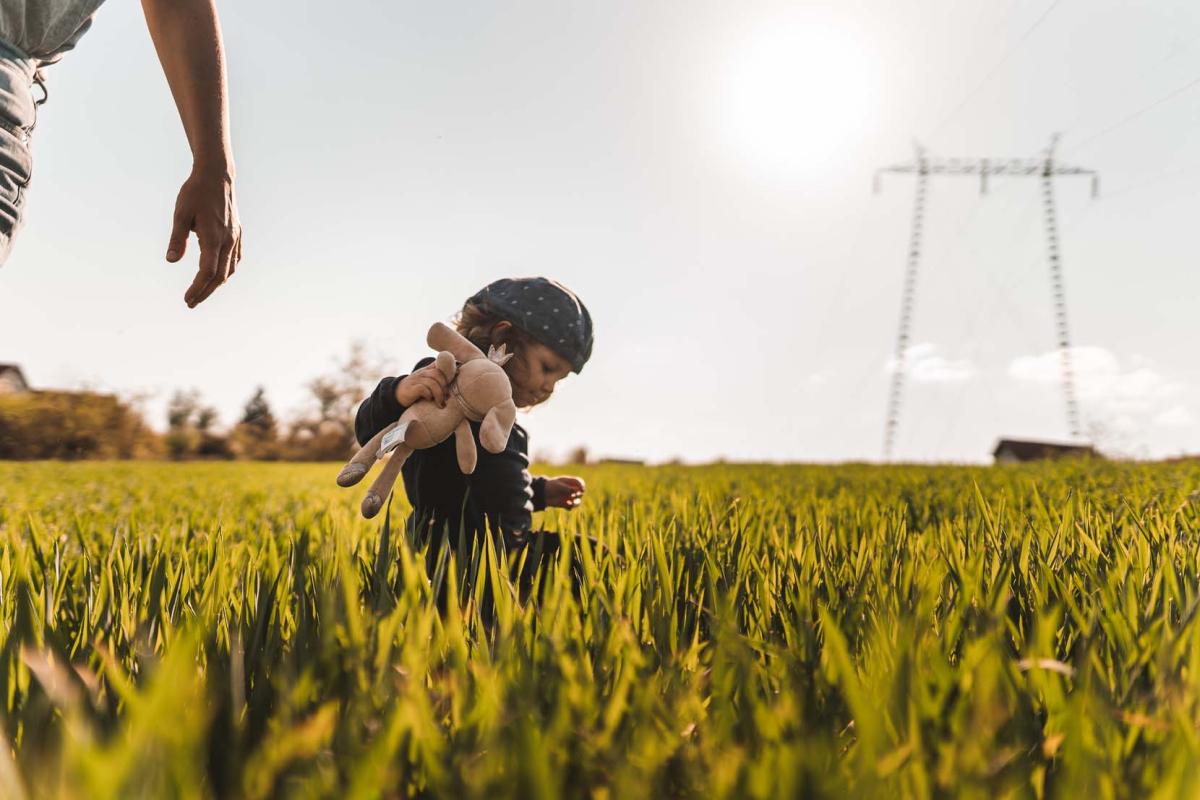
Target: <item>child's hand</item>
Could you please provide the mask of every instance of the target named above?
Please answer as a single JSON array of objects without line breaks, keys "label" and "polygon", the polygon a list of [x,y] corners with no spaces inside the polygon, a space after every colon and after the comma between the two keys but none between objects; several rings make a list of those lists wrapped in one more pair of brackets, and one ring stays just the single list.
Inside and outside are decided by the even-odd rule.
[{"label": "child's hand", "polygon": [[445,407],[449,394],[449,381],[435,363],[424,367],[407,376],[397,383],[395,393],[397,402],[406,409],[422,399],[427,399],[432,401],[440,407]]},{"label": "child's hand", "polygon": [[585,489],[585,483],[581,478],[573,476],[560,476],[545,479],[545,501],[547,507],[556,507],[570,510],[580,505]]}]

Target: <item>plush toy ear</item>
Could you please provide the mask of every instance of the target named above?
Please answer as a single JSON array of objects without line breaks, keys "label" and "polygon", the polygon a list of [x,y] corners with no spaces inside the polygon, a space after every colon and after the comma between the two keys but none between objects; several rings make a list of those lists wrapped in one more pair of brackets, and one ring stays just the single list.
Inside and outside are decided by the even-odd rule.
[{"label": "plush toy ear", "polygon": [[448,351],[443,350],[438,353],[435,363],[438,368],[448,380],[453,380],[456,374],[456,367],[454,355]]},{"label": "plush toy ear", "polygon": [[460,334],[441,322],[436,322],[430,328],[427,337],[427,342],[430,347],[439,351],[449,351],[461,363],[484,357],[483,353],[467,339]]},{"label": "plush toy ear", "polygon": [[515,422],[516,410],[514,402],[510,399],[491,408],[487,413],[481,425],[479,436],[481,444],[491,453],[500,453],[505,449],[512,428]]}]

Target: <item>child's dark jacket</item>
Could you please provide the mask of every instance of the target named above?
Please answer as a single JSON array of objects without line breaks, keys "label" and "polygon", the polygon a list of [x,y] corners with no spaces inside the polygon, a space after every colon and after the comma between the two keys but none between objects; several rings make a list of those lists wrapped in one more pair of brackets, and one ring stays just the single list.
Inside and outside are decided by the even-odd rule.
[{"label": "child's dark jacket", "polygon": [[[483,448],[479,441],[479,422],[470,422],[479,458],[474,473],[466,476],[460,471],[453,436],[432,448],[415,450],[401,469],[407,497],[415,510],[408,524],[414,527],[432,524],[439,533],[444,523],[448,525],[451,541],[456,541],[460,518],[468,534],[475,534],[490,526],[495,530],[528,531],[532,524],[531,512],[544,510],[544,478],[532,478],[529,472],[527,432],[518,424],[514,424],[505,450],[495,455]],[[405,409],[395,398],[396,386],[406,375],[382,380],[371,395],[359,406],[354,431],[359,442],[366,442],[381,430],[397,420]],[[433,357],[419,361],[413,371],[433,363]]]}]

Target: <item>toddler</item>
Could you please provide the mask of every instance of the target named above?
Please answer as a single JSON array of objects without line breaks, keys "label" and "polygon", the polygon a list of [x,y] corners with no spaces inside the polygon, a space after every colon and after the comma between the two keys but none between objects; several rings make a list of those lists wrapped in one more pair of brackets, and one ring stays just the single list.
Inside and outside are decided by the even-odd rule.
[{"label": "toddler", "polygon": [[[472,542],[487,529],[500,532],[511,562],[521,549],[535,544],[539,563],[553,558],[558,548],[558,534],[534,531],[531,513],[548,507],[573,508],[580,503],[586,486],[578,476],[530,477],[527,436],[521,424],[514,425],[505,450],[495,455],[479,445],[479,422],[470,422],[479,458],[473,475],[460,472],[453,436],[432,448],[416,450],[402,467],[403,484],[413,510],[405,526],[418,544],[446,529],[449,543]],[[591,315],[576,295],[555,281],[540,277],[495,280],[467,300],[456,321],[457,331],[486,353],[490,345],[506,344],[513,356],[504,367],[512,384],[514,404],[526,409],[548,401],[557,383],[572,372],[579,373],[591,354],[593,339]],[[406,376],[384,378],[358,409],[355,430],[359,443],[365,442],[399,418],[407,407],[424,398],[442,406],[452,401],[445,376],[427,356]],[[538,564],[526,562],[526,570],[532,572]]]}]

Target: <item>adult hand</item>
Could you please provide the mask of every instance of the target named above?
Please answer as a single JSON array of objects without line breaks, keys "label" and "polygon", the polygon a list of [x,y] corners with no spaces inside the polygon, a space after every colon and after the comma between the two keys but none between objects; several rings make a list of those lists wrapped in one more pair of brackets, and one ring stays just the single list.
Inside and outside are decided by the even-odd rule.
[{"label": "adult hand", "polygon": [[426,366],[407,376],[397,383],[395,393],[397,402],[405,409],[422,399],[430,400],[444,408],[449,397],[449,381],[435,363]]},{"label": "adult hand", "polygon": [[206,299],[235,272],[242,254],[242,231],[239,221],[234,192],[233,175],[221,169],[203,169],[196,166],[181,188],[177,198],[166,258],[171,263],[179,261],[185,253],[190,232],[195,232],[200,248],[199,269],[184,298],[190,309]]},{"label": "adult hand", "polygon": [[184,256],[189,233],[195,231],[200,246],[199,271],[184,297],[188,306],[194,308],[232,275],[241,257],[241,232],[234,194],[234,164],[229,125],[225,60],[219,21],[213,0],[141,0],[147,25],[184,128],[194,164],[192,172],[179,191],[166,259],[173,263]]},{"label": "adult hand", "polygon": [[560,476],[545,479],[545,502],[547,507],[556,507],[570,510],[580,505],[585,488],[584,480],[575,476]]}]

